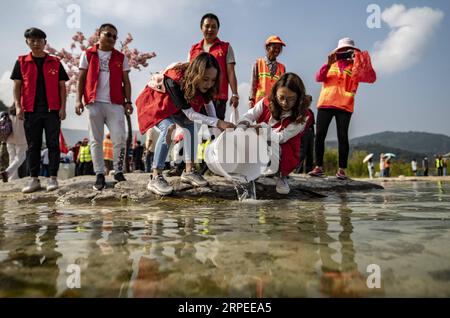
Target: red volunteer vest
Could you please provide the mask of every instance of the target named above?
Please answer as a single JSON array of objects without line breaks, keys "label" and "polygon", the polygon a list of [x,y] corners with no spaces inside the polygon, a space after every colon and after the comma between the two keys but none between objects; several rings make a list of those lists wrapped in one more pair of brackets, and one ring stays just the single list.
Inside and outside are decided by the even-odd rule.
[{"label": "red volunteer vest", "polygon": [[[288,175],[297,168],[300,162],[300,154],[301,138],[313,121],[313,117],[309,116],[306,125],[307,125],[303,131],[282,144],[280,144],[280,149],[281,155],[280,160],[279,171],[283,177]],[[271,114],[269,106],[269,99],[265,97],[263,102],[264,106],[263,113],[257,121],[259,125],[262,121],[268,124],[272,115]],[[280,131],[284,129],[292,122],[290,117],[289,117],[277,122],[272,128],[276,129],[281,127]]]},{"label": "red volunteer vest", "polygon": [[[109,63],[110,79],[110,93],[111,103],[121,105],[124,103],[123,81],[123,70],[124,54],[114,49],[113,49]],[[99,47],[98,44],[86,50],[87,59],[89,64],[84,92],[84,102],[87,104],[91,104],[95,102],[96,97],[98,80],[100,72],[100,62],[98,54]]]},{"label": "red volunteer vest", "polygon": [[[36,91],[38,71],[37,66],[34,61],[30,52],[28,55],[20,56],[18,58],[21,70],[22,77],[21,102],[24,112],[33,112],[35,104]],[[45,59],[43,67],[45,87],[47,99],[48,109],[57,111],[61,108],[61,104],[59,92],[59,76],[60,60],[54,56],[47,55]]]},{"label": "red volunteer vest", "polygon": [[[221,73],[220,80],[220,87],[218,95],[217,94],[216,99],[228,101],[228,86],[229,84],[227,70],[227,63],[226,59],[228,51],[229,46],[229,42],[223,42],[217,37],[215,41],[208,52],[215,57],[219,64]],[[190,53],[190,62],[192,62],[200,53],[204,52],[203,49],[204,39],[198,43],[192,46]]]},{"label": "red volunteer vest", "polygon": [[[141,134],[144,135],[148,129],[153,127],[163,120],[171,116],[180,111],[173,102],[168,93],[158,92],[147,85],[143,91],[141,92],[136,101],[136,105],[138,113],[138,121]],[[184,76],[184,70],[179,70],[169,69],[164,74],[164,76],[168,77],[180,84]],[[206,102],[199,92],[194,100],[189,103],[196,112],[199,112]]]}]

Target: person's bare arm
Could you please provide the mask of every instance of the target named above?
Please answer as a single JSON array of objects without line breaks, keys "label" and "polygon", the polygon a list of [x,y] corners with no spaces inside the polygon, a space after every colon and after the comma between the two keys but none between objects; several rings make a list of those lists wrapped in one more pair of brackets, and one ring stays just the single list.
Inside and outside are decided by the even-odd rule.
[{"label": "person's bare arm", "polygon": [[[129,71],[124,71],[123,74],[123,82],[124,94],[126,101],[131,101],[131,82],[129,76]],[[125,108],[125,112],[129,115],[131,115],[133,113],[133,109],[132,104],[128,103],[127,102],[124,106]]]},{"label": "person's bare arm", "polygon": [[61,107],[59,113],[60,121],[65,120],[66,116],[66,109],[67,93],[67,89],[65,83],[65,81],[59,81],[59,92],[61,104]]},{"label": "person's bare arm", "polygon": [[[230,88],[231,86],[232,93],[237,95],[238,93],[238,88],[237,79],[235,71],[235,65],[234,63],[230,63],[228,64],[227,65],[227,72]],[[230,100],[231,105],[236,108],[239,104],[239,99],[237,96],[233,96]]]},{"label": "person's bare arm", "polygon": [[77,115],[82,115],[80,114],[84,111],[84,107],[83,98],[85,86],[87,74],[87,70],[85,69],[80,69],[79,78],[77,86],[77,95],[76,108],[75,110]]},{"label": "person's bare arm", "polygon": [[13,89],[14,102],[16,110],[16,115],[18,119],[23,120],[24,118],[24,114],[21,103],[21,94],[22,84],[22,80],[14,80]]}]

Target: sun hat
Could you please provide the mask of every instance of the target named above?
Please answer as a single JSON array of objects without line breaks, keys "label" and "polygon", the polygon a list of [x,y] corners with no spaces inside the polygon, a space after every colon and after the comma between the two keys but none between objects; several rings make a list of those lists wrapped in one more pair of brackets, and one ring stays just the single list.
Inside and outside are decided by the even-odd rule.
[{"label": "sun hat", "polygon": [[359,50],[355,45],[355,44],[354,40],[348,37],[346,37],[339,40],[337,48],[332,52],[335,52],[342,48],[353,48]]}]

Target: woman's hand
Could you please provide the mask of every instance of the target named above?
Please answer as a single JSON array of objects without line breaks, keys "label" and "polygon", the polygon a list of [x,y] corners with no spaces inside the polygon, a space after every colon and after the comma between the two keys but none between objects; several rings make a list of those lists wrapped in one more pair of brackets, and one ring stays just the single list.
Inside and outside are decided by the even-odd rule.
[{"label": "woman's hand", "polygon": [[233,123],[227,122],[222,120],[218,120],[217,125],[217,127],[221,129],[221,130],[225,130],[230,128],[233,129],[236,127]]},{"label": "woman's hand", "polygon": [[328,55],[328,63],[327,61],[328,66],[330,66],[336,62],[337,60],[336,53],[332,53]]}]

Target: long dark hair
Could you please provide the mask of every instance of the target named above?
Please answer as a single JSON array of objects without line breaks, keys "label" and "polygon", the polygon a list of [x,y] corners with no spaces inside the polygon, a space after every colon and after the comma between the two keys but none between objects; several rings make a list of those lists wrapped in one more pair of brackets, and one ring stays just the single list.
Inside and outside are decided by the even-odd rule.
[{"label": "long dark hair", "polygon": [[273,118],[280,121],[281,117],[282,109],[277,99],[277,92],[280,87],[285,87],[292,91],[296,93],[297,96],[294,107],[291,110],[291,120],[297,123],[304,123],[306,118],[307,111],[312,101],[312,97],[306,94],[305,86],[303,82],[299,76],[294,73],[284,73],[280,78],[274,85],[272,88],[270,98],[269,96],[270,104],[270,110]]},{"label": "long dark hair", "polygon": [[197,93],[197,85],[203,78],[205,74],[206,70],[212,67],[216,69],[217,73],[216,80],[214,86],[209,89],[203,96],[209,102],[216,95],[219,90],[220,84],[220,67],[215,57],[208,53],[204,52],[196,57],[189,65],[186,70],[182,83],[182,87],[184,92],[185,99],[189,102],[193,100]]}]

